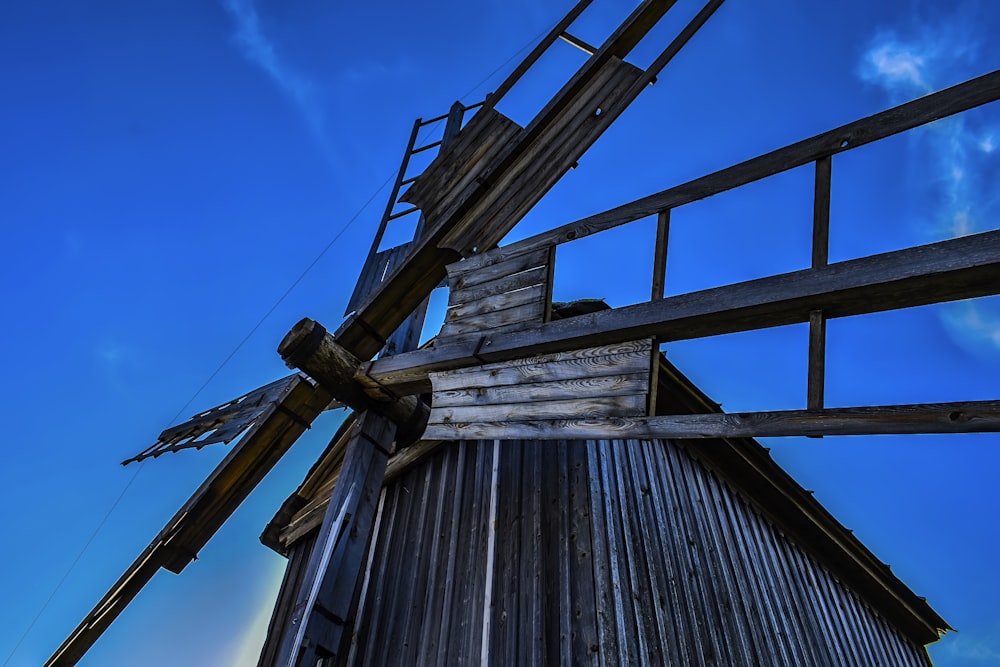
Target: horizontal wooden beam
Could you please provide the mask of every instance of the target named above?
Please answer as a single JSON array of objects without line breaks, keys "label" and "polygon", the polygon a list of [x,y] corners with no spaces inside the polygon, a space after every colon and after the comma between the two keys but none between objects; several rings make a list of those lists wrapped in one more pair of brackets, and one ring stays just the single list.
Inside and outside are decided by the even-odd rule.
[{"label": "horizontal wooden beam", "polygon": [[[1000,70],[845,125],[685,183],[506,246],[504,250],[513,251],[564,243],[625,224],[665,210],[691,203],[764,178],[843,152],[1000,99]],[[472,263],[483,260],[473,257],[466,260]]]},{"label": "horizontal wooden beam", "polygon": [[704,439],[762,437],[991,432],[1000,432],[1000,401],[903,405],[836,409],[742,413],[727,414],[723,413],[604,419],[546,420],[523,422],[430,424],[425,433],[426,438],[449,439]]},{"label": "horizontal wooden beam", "polygon": [[380,359],[363,366],[367,380],[400,393],[426,391],[428,372],[529,357],[537,354],[578,349],[655,336],[666,342],[807,322],[812,310],[822,310],[827,319],[891,310],[1000,293],[1000,231],[994,231],[662,299],[641,304],[580,315],[493,337],[488,331],[441,346]]}]

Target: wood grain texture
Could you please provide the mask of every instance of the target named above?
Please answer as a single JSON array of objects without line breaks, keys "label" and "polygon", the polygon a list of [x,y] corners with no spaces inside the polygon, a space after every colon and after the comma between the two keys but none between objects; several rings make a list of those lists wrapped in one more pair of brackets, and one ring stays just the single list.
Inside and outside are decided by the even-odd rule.
[{"label": "wood grain texture", "polygon": [[431,380],[436,391],[504,385],[512,385],[559,380],[588,379],[603,376],[646,372],[649,361],[648,349],[603,355],[573,356],[571,352],[495,364],[487,364],[480,368],[459,369],[462,372],[447,372],[431,374]]},{"label": "wood grain texture", "polygon": [[432,409],[429,423],[463,423],[473,421],[492,422],[525,421],[561,419],[597,419],[608,415],[625,416],[640,416],[645,414],[645,392],[637,394],[590,397],[579,397],[567,400],[521,402],[512,404],[474,405],[447,407],[436,407]]},{"label": "wood grain texture", "polygon": [[452,288],[449,292],[449,305],[457,305],[471,302],[497,295],[515,291],[527,287],[545,284],[548,271],[545,265],[500,278],[468,288]]},{"label": "wood grain texture", "polygon": [[499,336],[450,342],[446,345],[373,362],[368,372],[388,387],[400,382],[416,387],[425,386],[427,373],[519,358],[559,351],[655,336],[666,342],[806,322],[812,310],[822,310],[828,319],[983,296],[1000,293],[1000,231],[991,231],[954,239],[667,298],[657,301],[586,314]]},{"label": "wood grain texture", "polygon": [[949,88],[842,126],[702,177],[506,246],[511,251],[565,243],[680,206],[843,152],[1000,99],[1000,69]]},{"label": "wood grain texture", "polygon": [[571,399],[580,396],[614,394],[636,394],[645,392],[648,384],[645,374],[641,373],[608,375],[603,377],[590,377],[513,385],[476,387],[435,391],[433,396],[435,407],[501,404],[512,404],[545,400]]},{"label": "wood grain texture", "polygon": [[446,321],[451,321],[474,315],[478,315],[506,309],[542,300],[546,293],[545,284],[539,283],[530,286],[485,297],[478,300],[464,302],[449,306],[445,314]]},{"label": "wood grain texture", "polygon": [[528,326],[542,323],[545,309],[545,305],[540,297],[536,297],[533,301],[514,306],[509,308],[447,319],[442,326],[439,336],[443,339],[457,335],[492,332],[498,329],[503,328],[508,331],[512,329],[514,325]]},{"label": "wood grain texture", "polygon": [[1000,432],[1000,401],[970,402],[829,409],[818,411],[784,411],[729,414],[676,415],[641,418],[558,420],[491,422],[486,420],[429,424],[424,437],[442,439],[504,438],[559,439],[569,438],[708,439],[743,437],[816,436],[894,434]]}]

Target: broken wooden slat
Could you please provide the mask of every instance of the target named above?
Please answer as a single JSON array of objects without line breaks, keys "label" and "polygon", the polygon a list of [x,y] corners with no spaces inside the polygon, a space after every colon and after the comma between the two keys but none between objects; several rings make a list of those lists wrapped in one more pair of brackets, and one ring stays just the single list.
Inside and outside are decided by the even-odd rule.
[{"label": "broken wooden slat", "polygon": [[468,288],[451,288],[449,295],[449,304],[460,304],[514,291],[535,285],[544,284],[546,280],[547,270],[546,266],[539,267],[500,278]]},{"label": "broken wooden slat", "polygon": [[925,404],[828,409],[816,411],[804,410],[724,414],[675,415],[638,418],[613,418],[491,422],[487,421],[446,423],[436,422],[428,425],[424,437],[439,439],[509,438],[514,439],[702,439],[760,437],[995,432],[1000,431],[1000,401]]},{"label": "broken wooden slat", "polygon": [[288,392],[297,381],[297,376],[293,374],[264,386],[235,399],[194,416],[191,420],[164,430],[155,443],[135,456],[121,462],[122,465],[157,457],[166,452],[173,452],[188,448],[201,447],[219,442],[228,443],[251,426]]},{"label": "broken wooden slat", "polygon": [[448,308],[445,317],[447,321],[461,319],[466,317],[500,311],[542,300],[546,294],[545,285],[541,282],[537,284],[507,292],[496,294],[474,301],[459,303]]},{"label": "broken wooden slat", "polygon": [[475,420],[487,422],[549,420],[552,419],[597,419],[609,414],[624,416],[641,416],[645,414],[646,404],[646,383],[644,382],[643,391],[637,394],[627,395],[614,394],[592,398],[582,395],[576,398],[564,400],[541,400],[508,404],[491,405],[479,404],[463,406],[435,407],[432,411],[429,424],[440,423],[463,423]]},{"label": "broken wooden slat", "polygon": [[545,305],[541,297],[536,297],[533,301],[505,309],[469,315],[464,317],[446,320],[439,335],[442,339],[456,335],[480,332],[494,332],[499,328],[517,324],[526,325],[542,323]]},{"label": "broken wooden slat", "polygon": [[49,667],[75,664],[161,567],[179,574],[312,422],[331,402],[331,395],[323,389],[296,375],[281,400],[272,404],[170,521],[45,664]]},{"label": "broken wooden slat", "polygon": [[492,252],[486,254],[499,258],[499,261],[485,263],[472,270],[463,266],[464,262],[451,263],[447,268],[449,279],[449,286],[454,289],[467,288],[534,268],[546,265],[548,257],[547,247],[511,256]]}]

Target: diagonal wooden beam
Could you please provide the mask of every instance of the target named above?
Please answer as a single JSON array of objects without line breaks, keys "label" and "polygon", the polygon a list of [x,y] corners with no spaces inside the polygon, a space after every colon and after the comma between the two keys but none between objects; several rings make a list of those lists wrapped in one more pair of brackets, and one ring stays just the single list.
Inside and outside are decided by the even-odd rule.
[{"label": "diagonal wooden beam", "polygon": [[979,234],[662,299],[642,304],[581,315],[498,336],[486,332],[433,348],[377,360],[363,366],[361,377],[398,393],[426,391],[428,387],[427,373],[548,353],[597,346],[655,336],[666,342],[807,322],[812,311],[821,309],[827,319],[918,306],[1000,293],[1000,230]]}]

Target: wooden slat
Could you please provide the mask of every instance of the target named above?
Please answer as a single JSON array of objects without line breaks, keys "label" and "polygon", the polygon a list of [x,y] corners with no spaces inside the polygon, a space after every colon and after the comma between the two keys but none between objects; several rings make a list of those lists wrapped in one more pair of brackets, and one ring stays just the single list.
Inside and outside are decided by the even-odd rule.
[{"label": "wooden slat", "polygon": [[809,321],[809,313],[820,308],[828,319],[990,295],[1000,292],[1000,230],[945,241],[662,299],[657,301],[587,314],[567,320],[559,320],[501,337],[486,336],[484,340],[468,340],[373,362],[366,371],[385,387],[403,383],[410,387],[426,386],[426,373],[512,359],[524,358],[536,354],[653,336],[667,342]]},{"label": "wooden slat", "polygon": [[433,395],[434,408],[454,406],[461,406],[491,404],[510,404],[543,400],[569,399],[579,396],[644,393],[648,385],[648,379],[644,373],[634,373],[523,384],[485,387],[472,387],[460,389],[435,391]]},{"label": "wooden slat", "polygon": [[435,423],[428,426],[424,437],[440,439],[508,438],[553,439],[581,438],[586,439],[709,439],[747,437],[815,436],[939,433],[1000,432],[1000,401],[926,404],[829,409],[818,411],[786,411],[726,414],[679,415],[639,418],[489,422]]},{"label": "wooden slat", "polygon": [[507,423],[524,421],[566,419],[595,419],[608,416],[640,416],[645,414],[645,391],[639,394],[590,397],[580,397],[568,400],[528,402],[524,403],[489,405],[479,405],[433,408],[429,420],[429,425],[443,423],[463,423],[474,421]]},{"label": "wooden slat", "polygon": [[487,264],[475,270],[457,270],[462,266],[462,262],[451,264],[447,267],[449,278],[449,287],[453,289],[463,289],[515,274],[533,268],[545,265],[548,258],[547,248],[543,248],[505,258],[501,261]]},{"label": "wooden slat", "polygon": [[443,239],[441,246],[451,248],[467,256],[473,247],[488,248],[499,242],[514,225],[579,158],[631,102],[638,93],[627,94],[635,81],[641,78],[643,71],[616,58],[611,58],[599,71],[592,82],[561,113],[560,118],[541,131],[536,141],[525,150],[513,156],[510,167],[497,175],[493,184]]},{"label": "wooden slat", "polygon": [[845,125],[702,177],[506,246],[507,250],[515,251],[568,242],[631,222],[670,208],[674,208],[840,153],[1000,99],[1000,69],[977,78]]},{"label": "wooden slat", "polygon": [[646,371],[650,353],[646,350],[599,356],[584,356],[548,362],[525,363],[521,360],[500,364],[489,364],[481,368],[463,369],[459,372],[434,373],[431,378],[435,391],[504,385],[514,385],[539,381],[579,379]]},{"label": "wooden slat", "polygon": [[522,288],[537,285],[545,284],[548,271],[548,267],[544,266],[539,267],[503,277],[468,288],[451,288],[449,294],[449,305],[456,305],[475,301],[499,294],[515,291]]},{"label": "wooden slat", "polygon": [[461,320],[467,317],[504,310],[534,302],[542,301],[546,293],[545,285],[537,284],[529,287],[487,297],[478,300],[450,306],[446,312],[445,321],[450,322]]},{"label": "wooden slat", "polygon": [[331,394],[299,378],[280,402],[281,410],[274,405],[250,429],[81,623],[45,664],[49,667],[74,665],[135,597],[161,567],[179,573],[229,517],[311,423],[331,403]]},{"label": "wooden slat", "polygon": [[447,219],[463,206],[468,199],[479,192],[494,165],[517,147],[524,130],[513,121],[493,109],[481,109],[468,123],[449,146],[440,152],[409,189],[400,197],[400,201],[410,203],[421,208],[427,217],[433,219]]},{"label": "wooden slat", "polygon": [[[515,324],[542,324],[545,305],[540,297],[536,297],[533,301],[509,308],[449,319],[443,325],[440,334],[440,339],[455,335],[479,332],[490,332],[501,327],[509,327]],[[448,317],[453,316],[450,311]]]}]

